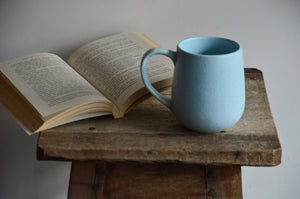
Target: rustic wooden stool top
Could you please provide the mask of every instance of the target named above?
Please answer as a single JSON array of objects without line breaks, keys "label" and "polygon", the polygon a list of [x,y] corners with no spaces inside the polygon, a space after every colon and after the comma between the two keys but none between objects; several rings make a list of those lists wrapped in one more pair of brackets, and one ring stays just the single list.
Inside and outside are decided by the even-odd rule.
[{"label": "rustic wooden stool top", "polygon": [[[274,166],[281,163],[281,148],[276,129],[269,106],[264,83],[262,73],[255,69],[245,69],[246,85],[246,105],[244,115],[236,125],[223,132],[208,134],[203,134],[191,131],[179,124],[171,112],[152,97],[132,109],[124,118],[114,119],[110,116],[99,117],[75,122],[41,132],[38,143],[38,160],[73,160],[69,191],[69,198],[161,198],[242,198],[241,183],[241,173],[240,166]],[[170,95],[170,90],[166,90],[163,95]]]}]

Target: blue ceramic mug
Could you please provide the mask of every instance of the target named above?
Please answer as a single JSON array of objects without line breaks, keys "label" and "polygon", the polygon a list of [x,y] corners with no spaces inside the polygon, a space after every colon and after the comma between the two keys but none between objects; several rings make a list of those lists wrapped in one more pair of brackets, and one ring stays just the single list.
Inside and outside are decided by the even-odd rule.
[{"label": "blue ceramic mug", "polygon": [[[146,52],[141,63],[141,73],[144,84],[151,94],[172,111],[177,119],[185,126],[193,130],[200,132],[217,132],[225,130],[239,121],[243,113],[245,104],[245,86],[243,56],[242,49],[238,43],[229,39],[214,37],[196,37],[181,41],[177,46],[177,52],[160,48],[153,48]],[[146,63],[149,57],[158,54],[168,56],[173,61],[175,66],[172,87],[172,97],[169,99],[159,93],[151,84],[148,79],[146,71]]]}]

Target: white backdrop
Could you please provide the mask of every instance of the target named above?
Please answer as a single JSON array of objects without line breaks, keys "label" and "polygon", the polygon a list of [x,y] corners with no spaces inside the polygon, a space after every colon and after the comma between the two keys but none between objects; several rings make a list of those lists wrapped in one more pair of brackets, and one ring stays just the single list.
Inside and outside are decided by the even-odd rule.
[{"label": "white backdrop", "polygon": [[[243,167],[243,193],[245,198],[300,199],[300,193],[299,187],[300,181],[300,146],[299,141],[300,97],[299,82],[300,67],[299,63],[300,49],[300,0],[255,0],[243,1],[233,0],[221,1],[209,0],[205,1],[195,0],[88,0],[83,1],[77,0],[0,0],[0,62],[29,53],[46,51],[56,53],[66,59],[74,49],[87,42],[109,34],[125,31],[135,31],[145,34],[166,48],[174,49],[178,41],[191,36],[218,36],[230,38],[239,42],[244,49],[245,67],[257,67],[263,71],[268,94],[271,107],[283,149],[281,166],[260,168]],[[70,166],[69,162],[44,162],[36,161],[36,147],[37,135],[27,136],[5,110],[0,106],[0,198],[5,199],[18,198],[35,199],[39,198],[48,199],[55,199],[66,198]]]}]

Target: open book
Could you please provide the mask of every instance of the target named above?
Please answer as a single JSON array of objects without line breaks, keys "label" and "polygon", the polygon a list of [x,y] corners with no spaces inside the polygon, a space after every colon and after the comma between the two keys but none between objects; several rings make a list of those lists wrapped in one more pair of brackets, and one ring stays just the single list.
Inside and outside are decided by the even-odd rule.
[{"label": "open book", "polygon": [[[140,62],[143,55],[148,49],[159,46],[145,36],[135,33],[121,33],[114,35],[108,36],[84,45],[74,52],[70,57],[67,63],[56,55],[49,53],[37,53],[24,56],[0,63],[0,102],[27,131],[31,133],[37,132],[69,122],[96,116],[111,114],[116,118],[122,117],[136,104],[143,99],[148,94],[141,79],[140,70]],[[171,84],[173,72],[173,66],[170,60],[158,56],[154,56],[149,60],[148,67],[148,75],[151,82],[156,89],[163,89],[169,87]]]}]

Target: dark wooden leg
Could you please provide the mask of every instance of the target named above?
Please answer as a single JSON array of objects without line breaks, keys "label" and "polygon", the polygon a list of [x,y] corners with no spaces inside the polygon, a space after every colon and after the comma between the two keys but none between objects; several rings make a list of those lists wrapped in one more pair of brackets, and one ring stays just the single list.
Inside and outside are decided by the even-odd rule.
[{"label": "dark wooden leg", "polygon": [[147,163],[125,162],[104,162],[86,161],[88,162],[74,161],[72,165],[68,199],[79,199],[88,198],[92,199],[133,198],[145,199],[150,198],[179,199],[183,198],[216,199],[242,199],[241,169],[240,166],[207,166],[191,164],[169,163]]},{"label": "dark wooden leg", "polygon": [[229,198],[236,199],[242,199],[242,188],[241,171],[241,167],[239,166],[207,166],[205,167],[206,173],[205,177],[206,179],[206,187],[207,199],[231,199]]},{"label": "dark wooden leg", "polygon": [[71,199],[90,199],[103,198],[102,195],[103,184],[105,175],[104,170],[104,164],[95,162],[96,161],[73,161],[72,163],[70,180],[69,185],[68,198]]}]

